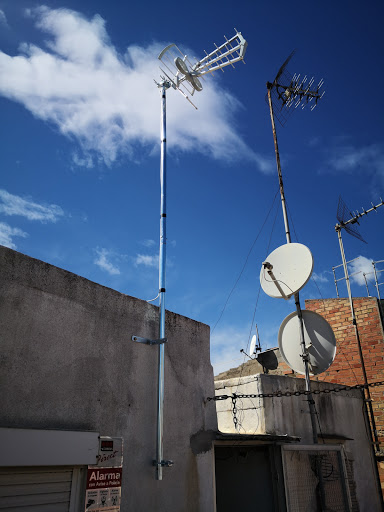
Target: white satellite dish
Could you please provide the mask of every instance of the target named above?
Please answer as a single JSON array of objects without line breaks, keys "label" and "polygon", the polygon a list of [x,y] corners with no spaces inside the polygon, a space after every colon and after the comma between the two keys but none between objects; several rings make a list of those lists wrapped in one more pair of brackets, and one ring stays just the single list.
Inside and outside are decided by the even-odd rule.
[{"label": "white satellite dish", "polygon": [[256,343],[256,335],[253,335],[251,340],[250,349],[250,356],[254,355],[255,351]]},{"label": "white satellite dish", "polygon": [[303,288],[310,278],[313,270],[313,257],[309,248],[302,244],[296,243],[290,243],[279,247],[270,254],[262,265],[260,276],[260,280],[261,286],[265,293],[274,298],[282,298],[287,299]]},{"label": "white satellite dish", "polygon": [[[334,360],[336,353],[336,340],[332,329],[328,322],[320,315],[312,311],[304,310],[302,312],[305,345],[309,356],[309,370],[311,375],[317,375],[327,370]],[[305,365],[301,356],[302,350],[299,319],[296,311],[287,316],[283,321],[280,327],[278,335],[278,341],[280,352],[284,360],[294,371],[305,375]]]}]

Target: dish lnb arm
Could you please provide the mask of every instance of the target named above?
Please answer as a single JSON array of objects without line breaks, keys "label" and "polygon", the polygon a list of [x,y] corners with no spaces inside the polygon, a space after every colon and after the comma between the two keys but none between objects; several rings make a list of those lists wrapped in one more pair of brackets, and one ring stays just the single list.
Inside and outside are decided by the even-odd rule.
[{"label": "dish lnb arm", "polygon": [[273,269],[273,265],[267,261],[264,261],[262,264],[264,269],[266,270],[268,274],[271,278],[281,295],[283,299],[288,299],[287,295],[284,292],[274,274],[272,270]]}]

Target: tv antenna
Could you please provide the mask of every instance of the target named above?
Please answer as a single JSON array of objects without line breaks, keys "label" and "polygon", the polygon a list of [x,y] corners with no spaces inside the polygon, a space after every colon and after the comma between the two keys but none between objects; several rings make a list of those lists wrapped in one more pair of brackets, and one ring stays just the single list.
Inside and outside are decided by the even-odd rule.
[{"label": "tv antenna", "polygon": [[316,87],[314,84],[314,77],[309,79],[306,75],[302,78],[297,74],[291,75],[287,69],[287,65],[295,53],[295,49],[289,56],[280,68],[273,82],[267,82],[267,88],[269,92],[266,98],[268,104],[272,102],[274,109],[274,115],[282,126],[284,126],[292,112],[298,108],[303,109],[308,105],[311,111],[317,106],[318,102],[323,96],[325,91],[320,92],[321,87],[323,86],[324,80],[320,80]]},{"label": "tv antenna", "polygon": [[164,344],[167,340],[165,331],[166,253],[166,91],[170,88],[177,90],[196,108],[189,96],[193,96],[196,91],[200,92],[203,88],[200,79],[205,75],[235,63],[244,59],[247,43],[241,34],[235,29],[236,35],[229,39],[225,38],[225,42],[210,53],[200,60],[193,64],[180,50],[175,44],[171,44],[164,48],[158,57],[161,63],[160,70],[162,74],[160,82],[154,81],[161,92],[161,124],[160,141],[161,145],[160,162],[160,183],[161,189],[160,212],[160,237],[159,260],[159,295],[155,298],[159,298],[159,340],[150,340],[133,336],[133,341],[159,346],[158,367],[157,432],[157,439],[156,460],[152,461],[156,469],[156,478],[161,481],[163,467],[169,467],[173,465],[173,461],[163,459],[163,433],[164,411],[164,359],[165,355]]},{"label": "tv antenna", "polygon": [[160,69],[163,74],[161,82],[156,84],[161,88],[164,81],[167,85],[167,88],[171,87],[178,91],[197,109],[190,97],[196,92],[202,91],[203,86],[200,80],[203,76],[223,68],[230,65],[233,67],[236,62],[243,61],[245,53],[247,47],[247,43],[240,32],[236,31],[236,35],[229,39],[224,36],[226,41],[220,46],[210,53],[205,52],[206,56],[202,59],[192,64],[191,60],[173,43],[164,48],[158,57],[162,64]]},{"label": "tv antenna", "polygon": [[[291,113],[299,107],[303,110],[307,105],[311,105],[311,111],[315,108],[320,100],[323,96],[324,92],[320,93],[320,89],[325,81],[321,80],[316,87],[314,85],[314,77],[308,80],[306,76],[300,80],[300,75],[294,74],[293,76],[287,71],[287,66],[296,51],[293,51],[281,66],[273,82],[267,82],[267,101],[270,111],[280,191],[281,200],[284,222],[287,244],[291,244],[291,240],[281,167],[275,122],[275,116],[283,127]],[[305,339],[304,322],[300,304],[299,293],[300,286],[292,289],[295,301],[300,336],[301,356],[304,365],[306,389],[308,393],[308,398],[314,443],[318,444],[318,437],[316,423],[316,414],[313,397],[311,392],[309,364],[310,362],[310,357]],[[285,279],[291,279],[291,274],[289,271],[285,273]],[[299,260],[296,265],[300,266],[301,260],[301,255],[297,254]],[[309,275],[304,275],[308,280],[313,269],[310,269]],[[272,280],[277,289],[278,280]],[[262,265],[265,267],[267,261]],[[286,298],[281,294],[282,298]]]},{"label": "tv antenna", "polygon": [[[362,207],[362,212],[351,212],[346,206],[343,200],[339,197],[337,213],[337,218],[338,222],[335,227],[338,237],[343,266],[351,312],[352,322],[354,327],[356,340],[358,348],[365,386],[364,393],[365,399],[364,404],[367,414],[370,419],[371,433],[376,448],[379,452],[379,442],[378,437],[368,383],[367,375],[365,365],[357,323],[353,303],[351,291],[350,281],[341,233],[344,228],[348,233],[366,243],[356,228],[352,226],[358,222],[360,218],[377,209],[384,204],[383,200],[375,206],[372,202],[372,208],[366,210]],[[347,220],[346,212],[349,212],[351,217]]]}]

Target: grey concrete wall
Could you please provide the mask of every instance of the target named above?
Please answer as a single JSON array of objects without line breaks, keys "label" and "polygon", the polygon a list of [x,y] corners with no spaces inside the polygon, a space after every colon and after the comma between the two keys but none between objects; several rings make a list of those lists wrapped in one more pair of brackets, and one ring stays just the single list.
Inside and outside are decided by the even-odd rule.
[{"label": "grey concrete wall", "polygon": [[204,406],[203,399],[214,394],[213,374],[209,352],[209,326],[167,311],[166,317],[165,384],[164,457],[175,462],[173,468],[165,468],[163,481],[154,480],[155,470],[151,464],[156,454],[157,369],[158,348],[131,342],[131,335],[158,338],[158,308],[145,302],[101,286],[78,276],[0,246],[0,308],[1,372],[0,427],[49,429],[89,430],[124,438],[124,457],[121,511],[211,511],[214,507],[214,472],[212,451],[192,451],[190,441],[197,433],[217,429],[215,405],[212,401]]},{"label": "grey concrete wall", "polygon": [[[349,459],[353,462],[357,495],[361,512],[371,512],[381,510],[378,487],[375,475],[375,464],[364,414],[361,392],[357,389],[345,392],[314,395],[321,431],[327,442],[343,444]],[[301,444],[312,444],[312,430],[308,404],[305,395],[291,397],[242,399],[237,401],[239,433],[271,434],[297,436],[301,438]],[[273,375],[257,375],[214,382],[217,395],[248,394],[305,391],[305,379]],[[232,400],[216,401],[219,430],[226,432],[235,432],[232,413]],[[322,382],[312,382],[312,391],[333,388],[338,385]]]}]

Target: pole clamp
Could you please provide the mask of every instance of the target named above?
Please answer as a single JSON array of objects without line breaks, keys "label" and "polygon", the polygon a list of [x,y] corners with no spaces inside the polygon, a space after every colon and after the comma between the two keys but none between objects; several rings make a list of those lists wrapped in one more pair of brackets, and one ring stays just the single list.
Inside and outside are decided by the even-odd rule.
[{"label": "pole clamp", "polygon": [[142,343],[150,345],[158,345],[163,344],[167,342],[167,338],[156,339],[154,340],[149,339],[141,337],[136,336],[132,336],[131,340],[140,343]]},{"label": "pole clamp", "polygon": [[172,467],[174,464],[175,463],[171,460],[163,460],[159,461],[153,460],[153,466],[160,467]]}]

